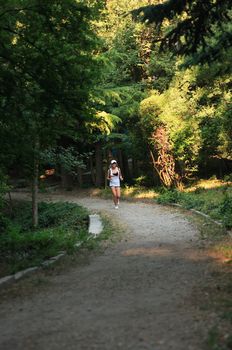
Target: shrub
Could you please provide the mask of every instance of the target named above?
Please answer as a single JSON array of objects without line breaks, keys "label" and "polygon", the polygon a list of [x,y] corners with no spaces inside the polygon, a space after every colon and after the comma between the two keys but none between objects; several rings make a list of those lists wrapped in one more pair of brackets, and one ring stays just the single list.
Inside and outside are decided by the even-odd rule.
[{"label": "shrub", "polygon": [[9,192],[10,188],[7,184],[7,178],[0,169],[0,232],[2,232],[5,230],[8,223],[8,221],[4,214],[3,209],[5,202],[4,197],[8,190]]},{"label": "shrub", "polygon": [[181,193],[176,190],[170,190],[164,189],[163,191],[158,198],[157,201],[160,204],[177,203],[179,201]]},{"label": "shrub", "polygon": [[[57,226],[62,225],[75,228],[77,229],[86,225],[87,219],[87,210],[73,203],[64,202],[50,203],[41,202],[38,207],[39,213],[39,228],[44,228]],[[21,226],[22,231],[27,231],[32,229],[31,214],[31,203],[27,202],[22,202],[16,205],[14,209],[14,222]]]},{"label": "shrub", "polygon": [[39,264],[44,260],[52,256],[56,255],[59,251],[64,250],[71,253],[74,249],[74,243],[87,238],[88,231],[87,230],[88,214],[85,209],[75,204],[69,203],[39,203],[40,221],[38,229],[33,230],[31,224],[31,204],[27,202],[21,202],[14,206],[14,216],[10,221],[8,217],[4,229],[0,235],[0,263],[8,268],[1,272],[1,274],[11,273],[23,268]]},{"label": "shrub", "polygon": [[232,182],[232,173],[225,175],[223,179],[225,182]]},{"label": "shrub", "polygon": [[231,228],[232,226],[232,197],[231,197],[227,194],[225,194],[224,198],[219,208],[219,211],[222,216],[222,220],[225,225],[227,228]]}]

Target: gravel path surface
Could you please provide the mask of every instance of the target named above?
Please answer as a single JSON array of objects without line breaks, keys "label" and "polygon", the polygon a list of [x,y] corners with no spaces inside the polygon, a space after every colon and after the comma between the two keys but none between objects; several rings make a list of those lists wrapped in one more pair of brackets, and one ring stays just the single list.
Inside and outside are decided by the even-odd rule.
[{"label": "gravel path surface", "polygon": [[94,211],[102,210],[113,216],[126,226],[125,238],[107,249],[100,255],[96,256],[87,264],[73,268],[56,276],[51,276],[49,287],[28,297],[5,301],[0,307],[0,350],[57,350],[61,349],[74,350],[114,350],[118,349],[127,350],[200,350],[207,330],[202,312],[193,301],[192,293],[194,288],[202,283],[207,274],[210,261],[197,247],[197,231],[178,210],[141,203],[122,202],[118,211],[113,208],[111,201],[94,198],[79,198],[55,195],[54,200],[68,200],[79,203]]}]

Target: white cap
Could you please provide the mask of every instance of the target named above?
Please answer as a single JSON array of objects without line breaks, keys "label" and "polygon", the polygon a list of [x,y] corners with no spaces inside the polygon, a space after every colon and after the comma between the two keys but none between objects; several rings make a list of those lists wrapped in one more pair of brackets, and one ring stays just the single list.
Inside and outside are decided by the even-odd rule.
[{"label": "white cap", "polygon": [[117,161],[115,160],[111,160],[111,164],[117,163]]}]

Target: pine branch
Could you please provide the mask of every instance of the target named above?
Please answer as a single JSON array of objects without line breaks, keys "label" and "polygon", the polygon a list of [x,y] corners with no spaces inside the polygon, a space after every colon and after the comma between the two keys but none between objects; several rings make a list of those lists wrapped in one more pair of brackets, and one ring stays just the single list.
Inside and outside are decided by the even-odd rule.
[{"label": "pine branch", "polygon": [[[148,23],[154,23],[156,27],[161,25],[165,19],[171,20],[175,19],[176,21],[175,26],[165,35],[161,39],[161,50],[170,49],[177,54],[183,55],[195,53],[200,47],[205,48],[207,47],[206,37],[214,35],[212,28],[213,24],[224,31],[223,25],[231,20],[229,13],[229,9],[231,8],[231,0],[204,0],[169,0],[162,4],[145,6],[132,11],[131,12],[133,19],[136,20]],[[224,50],[231,46],[231,42],[229,33],[229,29],[227,32],[227,40],[224,41]],[[183,13],[187,14],[184,18],[179,16]]]}]

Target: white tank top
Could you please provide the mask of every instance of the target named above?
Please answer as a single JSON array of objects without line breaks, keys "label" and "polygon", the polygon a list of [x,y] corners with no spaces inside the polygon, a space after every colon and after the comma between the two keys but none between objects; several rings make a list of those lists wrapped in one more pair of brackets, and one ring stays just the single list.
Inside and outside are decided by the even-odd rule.
[{"label": "white tank top", "polygon": [[118,167],[116,172],[115,170],[115,174],[116,174],[118,175],[114,175],[112,170],[110,167],[109,172],[109,173],[111,177],[109,185],[111,187],[119,187],[120,185],[120,170]]}]

